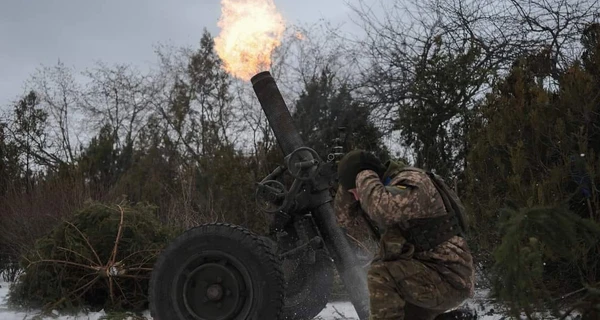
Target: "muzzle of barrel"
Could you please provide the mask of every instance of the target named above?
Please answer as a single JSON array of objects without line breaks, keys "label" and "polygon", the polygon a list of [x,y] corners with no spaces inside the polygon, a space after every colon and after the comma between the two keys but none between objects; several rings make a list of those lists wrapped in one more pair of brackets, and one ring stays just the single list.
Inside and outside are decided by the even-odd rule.
[{"label": "muzzle of barrel", "polygon": [[288,155],[298,148],[303,147],[303,142],[294,124],[290,113],[274,79],[269,71],[264,71],[251,78],[251,82],[256,95],[267,118],[280,147],[284,153],[284,155]]}]

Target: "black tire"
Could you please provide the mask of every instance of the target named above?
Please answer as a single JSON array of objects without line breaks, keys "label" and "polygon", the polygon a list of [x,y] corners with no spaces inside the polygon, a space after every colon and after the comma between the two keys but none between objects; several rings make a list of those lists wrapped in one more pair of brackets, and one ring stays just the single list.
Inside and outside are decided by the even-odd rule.
[{"label": "black tire", "polygon": [[[242,227],[225,224],[208,224],[190,229],[175,239],[162,253],[154,266],[149,285],[149,299],[151,315],[154,320],[223,320],[278,319],[283,305],[284,295],[284,276],[280,262],[269,244],[259,237]],[[196,303],[188,303],[191,299]]]},{"label": "black tire", "polygon": [[286,278],[286,284],[285,303],[282,312],[281,319],[286,320],[306,320],[315,318],[326,306],[329,301],[330,294],[334,280],[334,266],[333,261],[324,250],[316,250],[315,264],[309,264],[303,261],[289,260],[284,260],[284,271]]}]

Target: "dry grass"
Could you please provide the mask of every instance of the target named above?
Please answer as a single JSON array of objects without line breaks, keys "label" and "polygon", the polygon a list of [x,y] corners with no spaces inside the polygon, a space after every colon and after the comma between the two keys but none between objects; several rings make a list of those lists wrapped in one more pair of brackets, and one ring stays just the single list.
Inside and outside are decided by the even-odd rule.
[{"label": "dry grass", "polygon": [[29,193],[22,193],[12,192],[0,197],[0,242],[3,260],[16,260],[34,244],[36,240],[45,235],[67,215],[81,208],[86,200],[90,198],[90,194],[83,186],[82,180],[74,178],[64,178],[42,182],[31,189]]}]

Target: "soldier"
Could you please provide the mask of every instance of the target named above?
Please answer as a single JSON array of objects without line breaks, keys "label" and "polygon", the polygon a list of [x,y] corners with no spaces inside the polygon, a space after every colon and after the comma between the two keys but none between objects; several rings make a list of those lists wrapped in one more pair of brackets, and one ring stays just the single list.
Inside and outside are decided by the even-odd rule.
[{"label": "soldier", "polygon": [[419,169],[407,167],[402,163],[387,161],[384,165],[374,156],[358,149],[347,154],[338,164],[339,187],[335,199],[334,206],[339,223],[354,237],[365,240],[367,231],[378,243],[378,252],[370,264],[367,277],[370,296],[370,320],[395,319],[417,319],[430,320],[450,309],[457,307],[474,293],[474,268],[471,254],[465,239],[457,231],[457,224],[446,208],[447,198],[444,199],[427,173]]}]

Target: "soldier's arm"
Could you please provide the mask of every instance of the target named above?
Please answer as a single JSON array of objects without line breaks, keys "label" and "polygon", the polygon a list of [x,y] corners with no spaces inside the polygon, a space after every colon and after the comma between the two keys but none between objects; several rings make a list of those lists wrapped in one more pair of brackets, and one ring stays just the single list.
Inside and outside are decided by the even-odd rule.
[{"label": "soldier's arm", "polygon": [[360,241],[365,241],[371,237],[368,227],[365,223],[364,218],[361,217],[360,209],[351,193],[343,190],[341,185],[337,190],[333,205],[334,205],[334,210],[338,223],[344,230],[348,234]]},{"label": "soldier's arm", "polygon": [[339,224],[343,227],[347,228],[353,219],[351,216],[352,204],[353,200],[352,195],[348,192],[343,191],[341,185],[337,190],[334,200],[334,211]]},{"label": "soldier's arm", "polygon": [[[405,222],[422,214],[419,207],[426,206],[431,199],[427,199],[426,188],[422,188],[420,184],[416,181],[406,181],[398,185],[388,187],[384,186],[375,172],[370,170],[364,170],[357,175],[356,182],[358,192],[360,197],[361,205],[371,218],[378,223],[386,225]],[[387,188],[397,188],[390,192]]]}]

